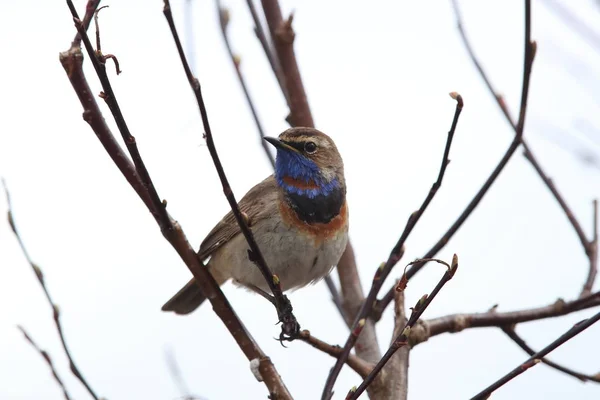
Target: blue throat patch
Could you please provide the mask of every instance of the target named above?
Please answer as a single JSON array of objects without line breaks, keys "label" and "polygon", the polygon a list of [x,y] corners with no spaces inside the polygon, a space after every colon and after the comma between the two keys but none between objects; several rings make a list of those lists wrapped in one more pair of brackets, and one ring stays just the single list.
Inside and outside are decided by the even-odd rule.
[{"label": "blue throat patch", "polygon": [[[278,185],[283,188],[286,192],[303,196],[313,199],[318,196],[327,196],[340,186],[337,178],[327,182],[321,175],[318,166],[311,160],[298,153],[291,151],[278,149],[275,166],[275,175]],[[295,187],[284,182],[284,177],[288,177],[308,183],[312,181],[317,185],[317,188],[307,189]]]}]

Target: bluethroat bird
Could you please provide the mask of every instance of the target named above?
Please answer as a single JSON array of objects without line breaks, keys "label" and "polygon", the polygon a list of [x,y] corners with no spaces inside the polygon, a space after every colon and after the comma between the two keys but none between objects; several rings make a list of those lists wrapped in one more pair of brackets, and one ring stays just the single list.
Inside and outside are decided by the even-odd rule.
[{"label": "bluethroat bird", "polygon": [[[332,138],[313,128],[292,128],[285,131],[277,138],[264,138],[277,149],[275,172],[250,190],[239,202],[240,210],[245,213],[257,243],[271,271],[278,276],[283,290],[299,288],[324,278],[338,262],[347,245],[348,237],[348,210],[346,202],[346,188],[342,159]],[[202,260],[209,258],[208,267],[219,286],[231,278],[235,284],[259,292],[268,292],[269,288],[259,269],[248,259],[248,246],[233,215],[230,211],[213,229],[202,242],[198,254]],[[172,311],[178,314],[189,314],[201,305],[206,298],[192,279],[162,307],[162,311]]]}]

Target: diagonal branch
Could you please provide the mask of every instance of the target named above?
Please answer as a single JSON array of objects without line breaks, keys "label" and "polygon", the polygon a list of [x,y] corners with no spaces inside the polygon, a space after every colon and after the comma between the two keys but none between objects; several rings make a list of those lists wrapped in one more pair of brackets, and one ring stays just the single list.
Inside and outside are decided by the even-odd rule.
[{"label": "diagonal branch", "polygon": [[[507,164],[519,146],[522,142],[528,98],[531,70],[536,51],[536,43],[531,41],[530,4],[530,0],[526,0],[525,25],[524,55],[523,78],[521,96],[521,102],[518,121],[515,130],[515,136],[504,155],[480,189],[455,221],[446,232],[438,241],[422,258],[424,259],[433,258],[445,246],[471,214],[481,201]],[[383,311],[393,299],[393,293],[391,293],[392,288],[382,299],[378,305],[379,313]],[[417,263],[410,268],[407,274],[409,279],[421,270],[423,263]]]},{"label": "diagonal branch", "polygon": [[[530,148],[526,140],[522,140],[522,144],[524,151],[524,156],[534,168],[536,172],[550,191],[562,209],[576,233],[589,260],[590,265],[587,277],[580,295],[583,296],[591,293],[593,285],[597,272],[597,239],[588,240],[579,222],[549,176],[543,170]],[[514,120],[502,95],[495,89],[485,71],[481,65],[472,47],[464,28],[462,17],[457,0],[452,0],[452,3],[460,36],[470,58],[490,93],[495,99],[506,120],[516,133],[518,128],[517,124]],[[596,221],[596,213],[593,220]]]},{"label": "diagonal branch", "polygon": [[442,277],[430,295],[425,295],[421,297],[413,309],[409,319],[399,335],[394,340],[382,358],[360,385],[358,388],[351,390],[347,397],[347,400],[356,400],[374,380],[382,369],[398,349],[407,346],[411,330],[417,322],[420,317],[442,288],[454,275],[458,267],[458,257],[454,255],[451,264],[446,272]]},{"label": "diagonal branch", "polygon": [[48,365],[55,380],[61,389],[66,400],[72,400],[63,382],[54,366],[53,362],[48,352],[40,348],[30,336],[27,332],[22,326],[16,327],[20,330],[26,340],[42,357]]},{"label": "diagonal branch", "polygon": [[67,0],[67,4],[73,17],[76,28],[81,38],[90,57],[91,62],[102,85],[103,91],[100,95],[105,101],[114,117],[117,126],[121,134],[135,167],[137,173],[150,199],[150,211],[163,230],[169,228],[169,219],[166,210],[166,204],[162,203],[159,197],[139,152],[135,138],[131,134],[113,90],[110,81],[106,72],[105,58],[99,50],[95,51],[83,25],[71,0]]},{"label": "diagonal branch", "polygon": [[[594,376],[583,374],[562,366],[549,360],[542,358],[541,361],[550,367],[567,374],[572,376],[584,382],[589,380],[600,383],[600,376]],[[502,328],[503,332],[512,340],[522,349],[532,357],[537,352],[530,347],[529,347],[525,341],[516,333],[514,325],[510,325]]]},{"label": "diagonal branch", "polygon": [[189,83],[196,97],[205,132],[205,136],[208,148],[223,187],[223,191],[227,199],[238,224],[250,248],[248,255],[251,261],[255,263],[261,272],[274,296],[274,304],[277,310],[279,319],[282,324],[282,332],[280,336],[280,341],[287,338],[292,339],[299,333],[299,326],[292,311],[292,306],[287,297],[283,295],[279,282],[279,278],[271,272],[239,207],[229,184],[215,146],[207,112],[202,95],[200,83],[191,71],[184,52],[173,20],[169,1],[165,0],[163,12],[168,23],[170,29]]},{"label": "diagonal branch", "polygon": [[[215,312],[227,328],[234,339],[249,361],[258,363],[260,378],[264,381],[272,396],[277,396],[281,399],[292,399],[273,364],[256,343],[236,314],[214,279],[191,246],[179,224],[167,215],[168,224],[165,230],[161,225],[161,230],[165,238],[177,252],[195,278],[197,283],[211,303]],[[74,89],[84,109],[84,118],[89,124],[121,172],[145,204],[149,210],[164,208],[162,202],[154,203],[158,197],[152,198],[148,193],[146,186],[142,184],[137,172],[107,126],[89,86],[82,69],[83,54],[76,42],[70,49],[65,52],[61,53],[60,60]],[[83,38],[88,37],[81,23],[77,23],[78,32]],[[75,20],[80,21],[70,0],[66,1],[74,15]],[[93,59],[97,56],[93,51],[89,55]]]},{"label": "diagonal branch", "polygon": [[[53,311],[53,319],[64,351],[69,361],[69,365],[70,369],[75,376],[82,384],[95,400],[99,399],[97,395],[78,368],[67,345],[66,340],[60,319],[60,310],[58,306],[53,300],[47,288],[42,270],[32,259],[27,250],[16,226],[12,208],[11,198],[8,189],[5,184],[3,179],[2,183],[6,196],[8,210],[7,215],[8,221],[12,231],[15,236],[24,256],[31,267],[43,290],[45,297]],[[23,329],[21,329],[27,340],[40,351]],[[52,369],[52,362],[48,359],[47,361]],[[59,377],[55,376],[56,380],[61,383]],[[67,396],[66,391],[64,396]]]},{"label": "diagonal branch", "polygon": [[279,85],[281,91],[289,107],[290,103],[288,91],[278,58],[274,53],[271,43],[265,32],[255,7],[253,0],[247,0],[247,4],[255,25],[254,31],[262,47],[274,75]]},{"label": "diagonal branch", "polygon": [[455,93],[450,94],[457,102],[452,124],[448,134],[439,173],[437,179],[433,184],[428,194],[419,209],[411,214],[403,231],[398,241],[390,253],[386,262],[381,265],[377,270],[374,276],[372,285],[366,300],[362,304],[361,308],[356,317],[351,330],[352,332],[345,343],[343,352],[330,372],[328,376],[322,396],[322,399],[329,399],[332,394],[333,387],[343,365],[351,350],[354,346],[359,336],[354,334],[362,322],[363,325],[371,312],[379,292],[385,280],[393,268],[403,255],[405,243],[416,224],[436,194],[442,183],[446,168],[449,162],[449,155],[450,149],[459,117],[463,107],[463,101],[461,96]]},{"label": "diagonal branch", "polygon": [[570,329],[553,342],[540,351],[532,355],[531,357],[504,376],[470,399],[473,400],[483,400],[489,398],[490,394],[505,384],[541,361],[541,359],[563,344],[588,328],[599,320],[600,320],[600,311],[597,314],[576,324]]},{"label": "diagonal branch", "polygon": [[272,167],[275,165],[273,156],[269,150],[267,142],[263,140],[265,136],[264,130],[257,113],[256,108],[248,90],[244,76],[241,71],[240,66],[241,60],[239,56],[234,53],[231,46],[227,29],[230,17],[229,10],[222,7],[220,0],[216,0],[217,7],[222,35],[228,52],[229,57],[235,69],[237,77],[249,107],[257,129],[259,134],[259,139],[265,153],[270,162]]}]

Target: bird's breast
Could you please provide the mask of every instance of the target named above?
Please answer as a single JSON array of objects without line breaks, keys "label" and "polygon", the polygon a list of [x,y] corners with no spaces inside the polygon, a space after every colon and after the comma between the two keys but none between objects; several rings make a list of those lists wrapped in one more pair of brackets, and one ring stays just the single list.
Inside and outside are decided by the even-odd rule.
[{"label": "bird's breast", "polygon": [[326,225],[333,221],[340,214],[345,203],[345,188],[339,184],[337,180],[319,186],[312,181],[304,182],[287,177],[283,179],[281,202],[285,203],[293,214],[290,218],[295,218],[304,224]]},{"label": "bird's breast", "polygon": [[282,220],[287,226],[297,229],[301,233],[306,234],[314,239],[316,245],[319,245],[340,235],[346,235],[348,228],[348,208],[345,199],[336,215],[326,222],[317,222],[309,223],[302,218],[302,214],[295,208],[286,201],[280,201],[279,208]]}]

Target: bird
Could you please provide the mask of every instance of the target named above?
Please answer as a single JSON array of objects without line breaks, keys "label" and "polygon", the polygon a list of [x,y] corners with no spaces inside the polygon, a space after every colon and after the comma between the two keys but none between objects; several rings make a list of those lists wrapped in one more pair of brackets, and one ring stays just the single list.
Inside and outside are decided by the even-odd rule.
[{"label": "bird", "polygon": [[[317,129],[305,127],[294,127],[284,131],[277,137],[263,137],[276,148],[275,172],[250,189],[238,204],[272,273],[278,276],[283,291],[300,288],[324,278],[338,262],[348,242],[348,211],[343,161],[333,140],[327,135]],[[230,210],[200,244],[198,255],[201,260],[208,260],[207,268],[220,286],[231,278],[234,284],[264,295],[269,292],[269,286],[257,266],[249,259],[247,242],[238,225],[234,216]],[[198,308],[206,298],[193,278],[164,305],[161,310],[181,315],[189,314]]]}]

